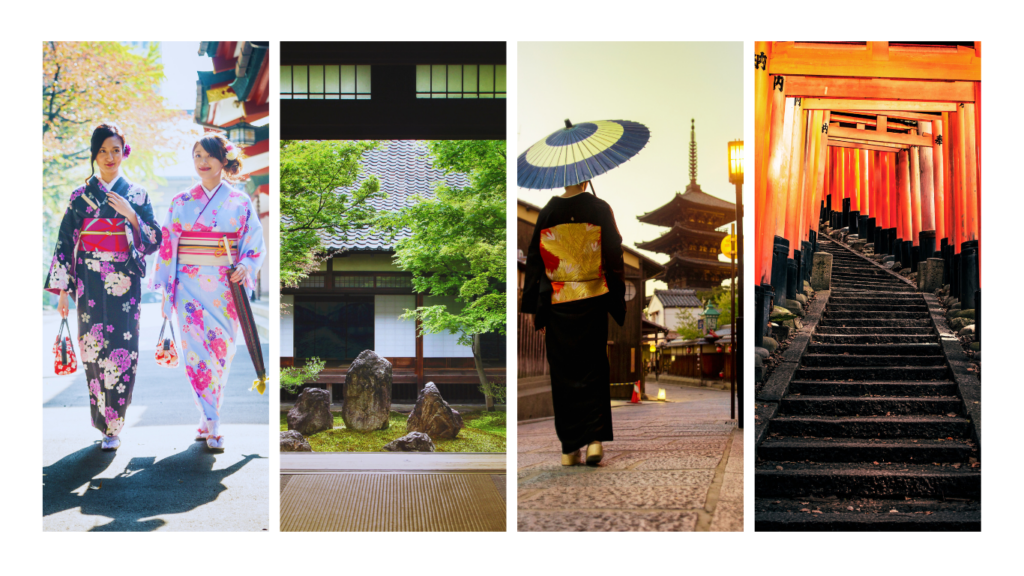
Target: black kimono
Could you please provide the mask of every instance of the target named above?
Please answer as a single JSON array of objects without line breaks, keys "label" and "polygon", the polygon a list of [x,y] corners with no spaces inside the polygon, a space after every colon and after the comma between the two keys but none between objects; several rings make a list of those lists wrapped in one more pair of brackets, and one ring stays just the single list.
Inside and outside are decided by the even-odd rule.
[{"label": "black kimono", "polygon": [[124,424],[125,413],[131,401],[138,363],[139,331],[142,280],[146,273],[145,255],[156,251],[161,241],[161,230],[154,218],[152,206],[145,190],[121,177],[112,186],[113,192],[125,198],[137,215],[139,230],[106,203],[107,188],[94,176],[88,185],[76,189],[72,194],[60,227],[51,266],[43,289],[56,294],[65,289],[77,302],[79,359],[84,366],[89,390],[92,425],[107,436],[117,436]]},{"label": "black kimono", "polygon": [[622,240],[611,209],[607,203],[587,192],[569,198],[553,197],[539,214],[527,257],[522,312],[535,314],[535,329],[546,328],[545,342],[550,370],[556,432],[562,444],[562,452],[568,454],[594,441],[609,441],[613,440],[610,399],[609,363],[606,353],[609,313],[620,327],[624,322],[626,308]]}]

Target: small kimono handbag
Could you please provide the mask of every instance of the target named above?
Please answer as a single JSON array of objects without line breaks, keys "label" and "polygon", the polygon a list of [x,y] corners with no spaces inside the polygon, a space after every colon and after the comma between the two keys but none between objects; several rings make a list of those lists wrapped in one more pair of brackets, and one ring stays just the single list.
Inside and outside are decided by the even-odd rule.
[{"label": "small kimono handbag", "polygon": [[[173,325],[169,318],[165,318],[157,343],[155,355],[155,359],[158,365],[167,368],[174,368],[178,366],[179,362],[178,350],[176,350],[175,335]],[[164,335],[169,322],[171,329],[171,337],[165,339]]]},{"label": "small kimono handbag", "polygon": [[[56,375],[68,375],[74,373],[77,368],[77,361],[73,346],[70,337],[71,332],[66,318],[63,318],[53,349],[55,357],[54,362],[54,371]],[[67,328],[67,334],[62,338],[65,328]]]}]

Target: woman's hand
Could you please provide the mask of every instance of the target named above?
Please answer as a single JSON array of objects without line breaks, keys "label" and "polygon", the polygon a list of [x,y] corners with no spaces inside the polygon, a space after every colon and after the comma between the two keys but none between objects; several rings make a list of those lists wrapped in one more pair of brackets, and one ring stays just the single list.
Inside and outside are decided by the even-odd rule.
[{"label": "woman's hand", "polygon": [[137,231],[140,228],[136,212],[125,198],[113,192],[107,192],[107,203],[117,212],[126,218]]},{"label": "woman's hand", "polygon": [[247,270],[245,266],[241,264],[237,264],[230,278],[231,281],[238,284],[242,284],[247,276]]},{"label": "woman's hand", "polygon": [[69,313],[69,303],[68,292],[65,290],[61,290],[58,301],[58,305],[57,308],[58,312],[62,318],[67,318]]}]

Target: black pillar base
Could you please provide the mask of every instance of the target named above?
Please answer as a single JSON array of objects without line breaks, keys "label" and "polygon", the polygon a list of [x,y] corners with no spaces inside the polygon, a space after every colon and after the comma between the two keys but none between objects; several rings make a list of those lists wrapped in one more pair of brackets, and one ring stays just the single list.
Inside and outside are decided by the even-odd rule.
[{"label": "black pillar base", "polygon": [[918,266],[921,260],[921,251],[919,246],[913,246],[911,249],[911,272],[918,272]]},{"label": "black pillar base", "polygon": [[797,282],[799,281],[797,263],[794,258],[789,258],[787,261],[787,281],[785,294],[787,299],[795,299]]},{"label": "black pillar base", "polygon": [[975,297],[976,293],[979,289],[977,242],[976,240],[972,240],[963,242],[961,252],[961,283],[960,290],[962,295],[961,300],[961,309],[971,309],[975,308]]},{"label": "black pillar base", "polygon": [[924,230],[919,233],[919,246],[921,250],[921,261],[934,257],[936,240],[936,235],[934,230]]},{"label": "black pillar base", "polygon": [[974,338],[976,342],[981,342],[981,314],[982,310],[981,299],[981,293],[979,289],[975,294],[975,333]]},{"label": "black pillar base", "polygon": [[901,250],[901,264],[903,268],[908,268],[912,267],[912,242],[908,240],[902,242],[900,246]]},{"label": "black pillar base", "polygon": [[849,218],[850,234],[859,234],[860,227],[859,226],[859,222],[860,216],[859,211],[849,211]]},{"label": "black pillar base", "polygon": [[842,201],[842,227],[846,227],[850,226],[850,215],[851,199],[847,198]]},{"label": "black pillar base", "polygon": [[867,219],[868,237],[868,242],[873,244],[875,249],[875,253],[878,254],[878,232],[879,230],[876,224],[876,218],[871,217]]},{"label": "black pillar base", "polygon": [[777,294],[784,295],[786,290],[787,276],[787,267],[786,263],[789,251],[789,241],[776,235],[774,239],[773,255],[771,273],[771,284]]},{"label": "black pillar base", "polygon": [[798,287],[798,291],[803,292],[803,281],[809,281],[810,277],[811,263],[813,259],[813,251],[811,242],[807,241],[801,241],[801,281]]}]

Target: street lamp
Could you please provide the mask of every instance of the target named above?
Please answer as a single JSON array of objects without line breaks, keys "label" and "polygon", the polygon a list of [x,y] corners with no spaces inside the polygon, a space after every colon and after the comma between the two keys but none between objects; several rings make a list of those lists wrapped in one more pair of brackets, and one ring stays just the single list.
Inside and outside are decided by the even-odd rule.
[{"label": "street lamp", "polygon": [[736,300],[733,304],[732,356],[733,366],[733,379],[737,384],[735,398],[738,405],[738,428],[743,429],[743,386],[741,353],[742,347],[743,325],[743,259],[744,255],[743,242],[743,227],[742,188],[744,181],[744,143],[741,139],[728,142],[729,174],[729,182],[735,185],[736,195],[735,207],[738,262],[736,281],[739,285],[739,289],[734,292]]},{"label": "street lamp", "polygon": [[705,328],[706,332],[713,332],[717,327],[718,320],[721,312],[709,301],[705,309],[702,311],[702,315],[705,321]]}]

